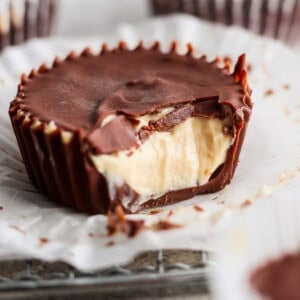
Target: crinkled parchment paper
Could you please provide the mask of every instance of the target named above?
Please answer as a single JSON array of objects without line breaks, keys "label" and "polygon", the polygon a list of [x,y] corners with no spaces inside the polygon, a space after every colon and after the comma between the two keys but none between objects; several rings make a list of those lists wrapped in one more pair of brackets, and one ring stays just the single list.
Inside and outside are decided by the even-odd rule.
[{"label": "crinkled parchment paper", "polygon": [[[226,28],[206,23],[189,16],[180,15],[151,20],[131,25],[125,24],[108,36],[93,37],[80,40],[70,40],[57,38],[33,41],[23,46],[7,49],[0,57],[0,194],[0,258],[19,257],[34,257],[51,261],[60,260],[68,262],[83,270],[92,270],[127,262],[141,251],[164,248],[214,249],[212,237],[217,235],[217,229],[233,215],[263,199],[299,175],[300,159],[300,86],[298,82],[300,66],[297,55],[281,44],[267,39],[261,38],[237,28]],[[237,171],[231,184],[221,192],[209,195],[202,195],[176,205],[170,206],[155,214],[143,214],[131,216],[129,218],[144,219],[149,226],[161,220],[166,220],[181,227],[168,230],[143,230],[133,238],[129,238],[123,234],[107,235],[106,217],[99,215],[89,217],[57,206],[50,202],[33,187],[27,177],[7,113],[9,102],[15,95],[19,75],[44,62],[50,63],[56,55],[64,56],[71,50],[78,51],[89,45],[96,52],[104,41],[113,47],[120,39],[124,39],[130,47],[134,47],[141,38],[148,44],[154,40],[160,40],[165,51],[171,40],[177,39],[184,54],[185,42],[192,42],[196,49],[195,55],[207,54],[211,60],[216,54],[234,58],[246,51],[250,65],[250,83],[253,90],[254,109]],[[286,186],[286,193],[293,192]]]}]

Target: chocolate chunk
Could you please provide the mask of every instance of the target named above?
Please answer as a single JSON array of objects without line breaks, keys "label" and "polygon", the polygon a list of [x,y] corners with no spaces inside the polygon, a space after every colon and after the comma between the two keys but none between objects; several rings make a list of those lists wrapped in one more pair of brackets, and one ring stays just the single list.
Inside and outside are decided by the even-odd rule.
[{"label": "chocolate chunk", "polygon": [[87,137],[87,141],[90,147],[94,153],[104,153],[108,154],[113,153],[117,151],[129,149],[132,147],[137,146],[137,140],[130,121],[124,116],[118,116],[113,120],[101,128],[102,127],[97,127],[91,131],[91,132]]}]

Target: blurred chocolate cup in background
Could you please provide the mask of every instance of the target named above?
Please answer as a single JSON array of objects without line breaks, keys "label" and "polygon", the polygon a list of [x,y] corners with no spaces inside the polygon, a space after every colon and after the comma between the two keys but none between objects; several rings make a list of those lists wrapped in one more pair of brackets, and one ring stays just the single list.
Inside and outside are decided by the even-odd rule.
[{"label": "blurred chocolate cup in background", "polygon": [[253,31],[259,34],[269,36],[283,41],[293,46],[300,41],[300,0],[151,0],[154,14],[166,14],[176,12],[183,12],[195,15],[201,18],[215,22],[222,23],[228,25],[238,25]]},{"label": "blurred chocolate cup in background", "polygon": [[51,34],[56,14],[57,5],[58,0],[0,0],[0,51],[8,45],[15,45],[34,37],[44,37]]}]

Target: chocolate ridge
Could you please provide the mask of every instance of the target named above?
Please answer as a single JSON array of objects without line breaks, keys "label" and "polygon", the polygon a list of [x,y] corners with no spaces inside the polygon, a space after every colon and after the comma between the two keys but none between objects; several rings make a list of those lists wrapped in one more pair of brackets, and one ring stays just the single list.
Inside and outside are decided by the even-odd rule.
[{"label": "chocolate ridge", "polygon": [[[27,96],[24,92],[26,84],[31,80],[46,73],[67,61],[71,61],[86,56],[96,56],[87,47],[78,55],[71,51],[64,61],[56,57],[51,68],[43,64],[36,70],[32,70],[28,75],[22,74],[16,98],[11,103],[9,112],[25,165],[29,176],[33,183],[41,190],[59,203],[87,213],[105,213],[118,203],[109,198],[106,179],[94,167],[90,162],[83,146],[85,142],[85,134],[80,130],[67,130],[71,135],[70,140],[64,142],[63,133],[67,131],[61,125],[52,132],[46,132],[46,125],[50,124],[41,120],[27,111],[24,101]],[[196,194],[217,191],[230,182],[236,165],[250,115],[252,106],[250,95],[252,90],[248,87],[247,72],[245,62],[245,54],[239,57],[232,76],[241,87],[239,101],[231,102],[225,99],[221,104],[231,106],[234,126],[236,127],[236,139],[229,151],[224,166],[217,176],[203,186],[168,193],[158,199],[151,199],[140,208],[146,208],[167,203],[175,202],[192,197]],[[231,67],[225,59],[223,67],[219,67],[223,60],[218,57],[210,63],[228,75]],[[121,41],[116,49],[109,50],[104,43],[99,56],[109,52],[114,53],[126,50],[126,44]],[[45,156],[50,155],[52,159],[48,164],[39,156],[42,152]],[[160,52],[160,42],[155,42],[150,49]],[[193,49],[190,43],[187,47],[187,55],[192,57]],[[176,52],[176,42],[172,42],[169,53]],[[145,50],[142,41],[134,50]],[[37,128],[32,126],[36,120],[42,123]],[[207,62],[206,56],[201,56],[200,60]],[[57,164],[62,164],[59,170],[55,169]],[[127,213],[131,211],[126,209]]]}]

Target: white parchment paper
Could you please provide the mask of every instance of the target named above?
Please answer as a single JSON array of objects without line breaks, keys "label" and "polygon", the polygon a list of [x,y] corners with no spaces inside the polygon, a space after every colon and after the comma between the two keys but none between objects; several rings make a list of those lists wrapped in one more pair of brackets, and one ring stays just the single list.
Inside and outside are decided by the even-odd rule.
[{"label": "white parchment paper", "polygon": [[[93,37],[75,40],[57,38],[35,41],[22,46],[5,50],[0,58],[0,207],[0,258],[19,257],[35,257],[50,261],[63,260],[83,270],[93,270],[128,261],[141,251],[164,248],[214,249],[213,236],[217,236],[217,224],[222,224],[234,214],[239,213],[249,202],[253,205],[282,186],[286,193],[293,193],[285,184],[298,176],[300,163],[300,87],[298,81],[300,66],[297,55],[280,43],[259,37],[237,28],[226,28],[204,22],[190,16],[179,15],[166,18],[159,18],[132,25],[126,24],[108,36]],[[145,230],[131,239],[122,234],[117,234],[108,238],[106,230],[106,217],[99,215],[90,217],[59,207],[50,202],[33,187],[27,177],[7,113],[9,102],[15,96],[19,73],[29,72],[32,67],[37,67],[43,62],[50,63],[56,54],[63,57],[71,50],[79,51],[88,45],[97,52],[102,42],[106,42],[112,47],[121,39],[125,40],[130,47],[134,47],[141,38],[147,43],[159,39],[166,51],[171,40],[178,39],[184,54],[185,42],[192,42],[196,49],[195,55],[207,54],[212,60],[215,55],[228,55],[234,58],[246,51],[251,66],[250,83],[253,90],[254,109],[237,171],[231,184],[221,192],[209,195],[203,195],[182,203],[164,208],[160,213],[153,215],[146,213],[132,216],[128,218],[145,219],[147,225],[166,219],[181,226],[180,228],[163,231]],[[195,210],[194,204],[200,205],[203,211]]]}]

